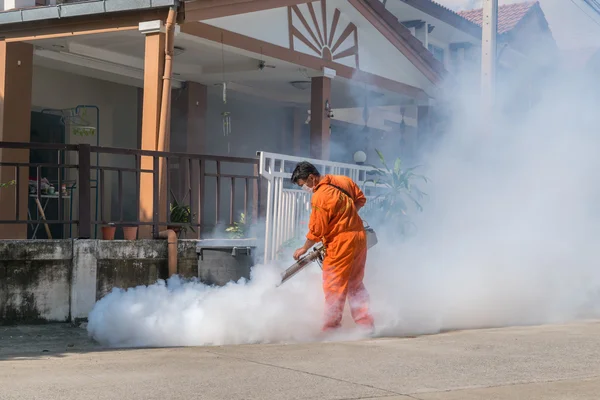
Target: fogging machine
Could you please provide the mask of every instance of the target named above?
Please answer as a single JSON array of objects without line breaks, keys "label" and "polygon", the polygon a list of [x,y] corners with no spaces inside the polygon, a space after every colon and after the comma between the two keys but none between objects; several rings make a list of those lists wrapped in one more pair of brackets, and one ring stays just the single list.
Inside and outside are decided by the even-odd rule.
[{"label": "fogging machine", "polygon": [[[313,262],[316,261],[321,265],[325,257],[325,249],[322,243],[319,243],[311,250],[306,255],[302,257],[295,263],[283,272],[281,278],[280,286],[295,275],[300,271]],[[367,249],[369,249],[376,245],[378,241],[375,231],[371,227],[367,226],[365,228],[367,239]]]}]

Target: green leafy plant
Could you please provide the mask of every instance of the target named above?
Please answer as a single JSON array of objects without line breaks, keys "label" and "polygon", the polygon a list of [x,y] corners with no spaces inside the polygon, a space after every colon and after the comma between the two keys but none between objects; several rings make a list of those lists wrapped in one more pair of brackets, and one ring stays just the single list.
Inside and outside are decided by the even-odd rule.
[{"label": "green leafy plant", "polygon": [[17,184],[16,183],[16,181],[14,180],[11,181],[3,183],[0,183],[0,188],[3,188]]},{"label": "green leafy plant", "polygon": [[195,214],[191,212],[190,206],[178,203],[175,198],[170,205],[170,222],[175,223],[187,224],[180,227],[181,231],[185,232],[188,228],[195,232],[194,228],[191,224],[192,219],[195,217]]},{"label": "green leafy plant", "polygon": [[241,239],[246,237],[249,229],[250,223],[250,219],[244,213],[240,213],[240,217],[238,222],[235,222],[225,230],[228,234],[231,239]]},{"label": "green leafy plant", "polygon": [[429,178],[414,172],[419,166],[403,169],[401,158],[396,158],[392,169],[389,167],[382,153],[378,150],[376,150],[380,160],[382,167],[371,166],[374,168],[372,174],[376,175],[376,178],[365,181],[365,184],[370,183],[374,185],[377,192],[381,192],[371,201],[371,205],[364,214],[365,219],[369,218],[379,222],[392,223],[398,228],[398,232],[403,235],[407,234],[409,230],[415,227],[408,217],[410,213],[409,204],[413,204],[418,211],[424,211],[420,201],[427,195],[412,182],[415,180],[421,180],[427,183]]}]

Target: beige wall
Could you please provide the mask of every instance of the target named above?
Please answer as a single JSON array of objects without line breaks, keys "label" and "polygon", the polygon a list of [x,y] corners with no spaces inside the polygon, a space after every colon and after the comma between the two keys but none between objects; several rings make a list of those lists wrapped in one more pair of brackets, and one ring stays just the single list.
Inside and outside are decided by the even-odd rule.
[{"label": "beige wall", "polygon": [[[72,108],[81,105],[94,105],[100,108],[100,146],[112,147],[137,148],[138,122],[137,109],[138,105],[137,88],[132,86],[121,85],[101,80],[90,78],[61,71],[34,66],[33,77],[32,109],[38,111],[45,108],[60,109]],[[117,174],[107,172],[105,176],[106,182],[104,198],[104,213],[105,219],[113,218],[119,218],[116,202],[117,194]],[[123,166],[134,167],[134,157],[113,157],[105,156],[100,158],[100,165]],[[74,135],[68,131],[64,133],[66,142],[71,144],[88,143],[92,145],[96,145],[96,136],[83,137]],[[134,193],[135,187],[135,178],[132,174],[124,177],[124,197],[127,198],[129,192]],[[135,205],[127,204],[124,211],[125,219],[129,216],[135,217]],[[95,111],[88,110],[89,123],[95,123]],[[95,194],[92,190],[92,202],[95,202]],[[76,206],[74,208],[74,219],[77,214]],[[93,166],[96,161],[93,154],[92,159]],[[74,200],[75,206],[78,201]]]}]

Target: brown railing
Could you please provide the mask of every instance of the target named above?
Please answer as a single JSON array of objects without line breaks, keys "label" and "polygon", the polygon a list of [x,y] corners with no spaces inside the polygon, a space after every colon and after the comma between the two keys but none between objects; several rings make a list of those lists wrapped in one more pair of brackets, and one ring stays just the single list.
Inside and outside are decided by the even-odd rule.
[{"label": "brown railing", "polygon": [[[238,211],[255,217],[259,215],[260,181],[258,177],[258,159],[101,147],[84,144],[75,145],[32,143],[0,142],[0,170],[4,170],[0,176],[5,180],[14,180],[12,187],[0,188],[0,192],[14,190],[14,196],[12,214],[7,209],[7,204],[0,205],[3,211],[0,225],[15,224],[44,225],[49,236],[49,225],[67,226],[78,225],[78,238],[92,238],[92,227],[97,237],[97,227],[106,224],[137,226],[151,226],[154,238],[161,226],[191,226],[196,230],[198,238],[204,230],[235,222]],[[140,221],[140,182],[150,182],[142,179],[143,174],[151,175],[152,187],[158,188],[161,163],[166,170],[166,193],[169,200],[159,202],[159,190],[152,190],[151,216]],[[190,206],[193,216],[191,223],[171,222],[170,204],[175,200],[182,205]],[[23,219],[22,205],[24,192],[23,185],[28,185],[27,199],[34,200],[33,208],[41,212],[39,218],[31,218],[31,205],[27,203],[28,217]],[[58,204],[52,211],[53,217],[47,219],[44,211],[50,199],[56,199]],[[53,193],[43,191],[46,183],[44,175],[52,177],[47,181],[56,186]],[[142,158],[151,159],[150,167],[142,168]],[[29,181],[23,179],[24,169],[29,169]],[[6,204],[9,192],[0,193]],[[70,206],[69,216],[65,218],[66,210]],[[128,210],[129,218],[125,218],[124,210]],[[65,201],[72,202],[67,208]],[[75,207],[76,219],[72,214]],[[44,159],[38,162],[33,158]],[[108,200],[107,191],[111,194]]]}]

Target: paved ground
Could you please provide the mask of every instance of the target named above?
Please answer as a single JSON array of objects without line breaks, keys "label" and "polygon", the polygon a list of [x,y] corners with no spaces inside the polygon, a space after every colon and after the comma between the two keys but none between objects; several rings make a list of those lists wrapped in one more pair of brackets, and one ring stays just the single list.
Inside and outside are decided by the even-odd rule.
[{"label": "paved ground", "polygon": [[295,345],[265,345],[155,349],[105,350],[87,340],[85,330],[65,325],[26,327],[0,327],[0,399],[88,400],[95,399],[309,399],[454,400],[491,399],[598,399],[600,391],[600,322],[591,321],[558,326],[513,328],[455,332],[415,338],[388,338],[342,343],[322,343]]}]

